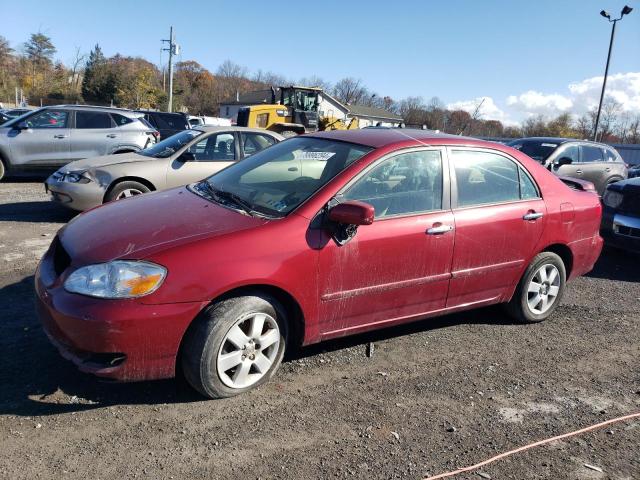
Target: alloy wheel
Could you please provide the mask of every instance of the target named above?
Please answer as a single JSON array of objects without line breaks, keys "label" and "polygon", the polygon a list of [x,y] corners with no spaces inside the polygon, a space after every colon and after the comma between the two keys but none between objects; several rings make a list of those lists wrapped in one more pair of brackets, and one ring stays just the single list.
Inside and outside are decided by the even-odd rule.
[{"label": "alloy wheel", "polygon": [[117,197],[116,196],[116,200],[118,200],[126,198],[133,196],[142,194],[143,192],[137,189],[131,188],[127,189],[126,189],[119,193]]},{"label": "alloy wheel", "polygon": [[538,315],[546,313],[552,307],[556,300],[560,290],[560,284],[561,278],[558,268],[552,264],[545,264],[539,268],[533,276],[529,284],[527,292],[527,303],[531,312]]},{"label": "alloy wheel", "polygon": [[240,318],[228,331],[222,343],[216,359],[218,375],[221,381],[230,388],[240,389],[248,387],[259,381],[271,368],[277,356],[281,337],[280,331],[276,320],[268,314],[262,313],[253,313]]}]

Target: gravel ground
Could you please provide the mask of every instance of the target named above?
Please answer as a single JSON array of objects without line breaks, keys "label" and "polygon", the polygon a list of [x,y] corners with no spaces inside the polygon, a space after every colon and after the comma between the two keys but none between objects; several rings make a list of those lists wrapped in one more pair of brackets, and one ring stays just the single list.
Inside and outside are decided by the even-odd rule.
[{"label": "gravel ground", "polygon": [[[0,478],[195,478],[300,479],[341,477],[374,479],[405,478],[418,479],[481,461],[500,452],[626,414],[640,411],[640,332],[637,312],[640,305],[639,258],[606,250],[592,274],[571,283],[563,303],[551,321],[534,325],[514,325],[498,308],[473,311],[304,348],[285,362],[273,382],[239,398],[216,401],[203,400],[179,380],[126,384],[105,383],[81,373],[57,354],[42,332],[33,309],[33,274],[37,261],[57,230],[74,215],[49,202],[40,183],[31,180],[0,184],[0,459]],[[457,478],[530,479],[640,479],[640,421],[630,421],[521,453]],[[372,359],[364,354],[369,341],[376,342]]]}]

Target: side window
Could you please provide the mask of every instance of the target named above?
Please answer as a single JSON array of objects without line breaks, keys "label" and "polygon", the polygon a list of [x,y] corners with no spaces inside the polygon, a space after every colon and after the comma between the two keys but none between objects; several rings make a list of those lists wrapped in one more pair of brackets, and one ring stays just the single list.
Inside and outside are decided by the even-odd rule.
[{"label": "side window", "polygon": [[222,133],[211,135],[191,146],[188,150],[194,154],[197,161],[225,161],[227,162],[236,160],[235,154],[234,137],[232,133]]},{"label": "side window", "polygon": [[520,167],[519,167],[518,171],[520,183],[519,182],[520,190],[520,198],[524,200],[527,199],[534,199],[540,197],[539,193],[535,185],[527,173]]},{"label": "side window", "polygon": [[66,128],[68,119],[68,111],[49,110],[45,110],[34,115],[26,119],[25,121],[28,127],[33,129]]},{"label": "side window", "polygon": [[457,185],[458,203],[459,207],[496,203],[500,203],[520,200],[520,183],[518,167],[514,162],[502,156],[488,152],[482,152],[454,150],[452,156]]},{"label": "side window", "polygon": [[114,113],[112,113],[111,116],[113,119],[116,125],[119,126],[125,125],[133,122],[135,120],[133,119],[120,114]]},{"label": "side window", "polygon": [[110,115],[107,113],[98,112],[76,111],[76,129],[103,129],[112,128],[112,121]]},{"label": "side window", "polygon": [[275,139],[269,135],[254,133],[242,133],[241,137],[243,142],[243,148],[245,156],[251,155],[272,145],[275,143]]},{"label": "side window", "polygon": [[580,162],[580,156],[579,147],[576,145],[571,145],[567,147],[558,155],[557,159],[565,157],[572,159],[572,163],[576,163]]},{"label": "side window", "polygon": [[161,128],[167,128],[177,130],[183,130],[188,128],[188,123],[185,117],[179,114],[158,114],[159,123],[163,123],[166,125]]},{"label": "side window", "polygon": [[384,161],[362,177],[343,194],[343,198],[350,200],[359,200],[373,205],[375,209],[375,218],[381,218],[440,210],[442,206],[443,178],[441,153],[437,151],[419,151],[408,153],[400,154]]},{"label": "side window", "polygon": [[582,163],[604,162],[602,149],[600,147],[585,145],[581,145],[582,155]]}]

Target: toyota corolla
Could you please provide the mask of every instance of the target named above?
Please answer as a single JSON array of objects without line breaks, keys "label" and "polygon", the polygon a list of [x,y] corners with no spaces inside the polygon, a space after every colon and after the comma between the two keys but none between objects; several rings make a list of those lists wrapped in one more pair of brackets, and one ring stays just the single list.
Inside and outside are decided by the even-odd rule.
[{"label": "toyota corolla", "polygon": [[512,148],[488,142],[415,130],[368,129],[319,133],[288,139],[192,185],[114,202],[80,215],[61,230],[40,263],[36,275],[37,305],[46,332],[62,354],[84,371],[123,381],[173,377],[179,368],[193,387],[210,398],[238,395],[267,381],[277,369],[286,350],[337,337],[494,304],[504,304],[509,315],[522,322],[545,321],[560,304],[567,281],[591,270],[601,251],[602,240],[598,233],[602,209],[597,195],[573,181],[571,188],[532,159]]}]

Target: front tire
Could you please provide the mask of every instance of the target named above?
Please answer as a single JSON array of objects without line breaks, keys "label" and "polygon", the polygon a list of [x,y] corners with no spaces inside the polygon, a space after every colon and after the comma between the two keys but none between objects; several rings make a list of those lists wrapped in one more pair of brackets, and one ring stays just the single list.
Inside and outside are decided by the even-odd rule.
[{"label": "front tire", "polygon": [[149,188],[143,184],[135,181],[122,181],[113,186],[106,195],[106,201],[109,202],[126,198],[150,192]]},{"label": "front tire", "polygon": [[563,261],[558,255],[552,252],[542,252],[535,257],[525,272],[511,300],[506,307],[507,311],[515,320],[525,323],[534,323],[543,321],[549,317],[559,305],[565,290],[566,282],[566,269]]},{"label": "front tire", "polygon": [[288,330],[284,310],[278,301],[267,295],[256,295],[231,298],[214,304],[204,310],[187,332],[183,344],[182,357],[182,368],[186,379],[191,386],[203,395],[210,398],[226,398],[246,392],[266,382],[274,375],[282,360],[285,351]]}]

